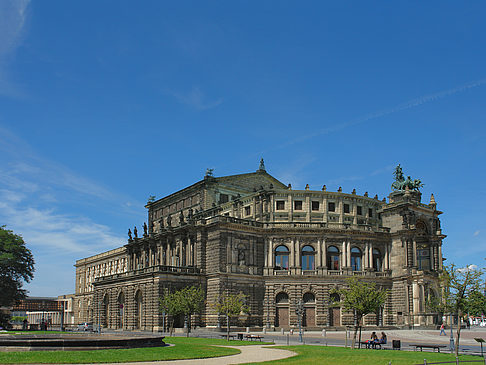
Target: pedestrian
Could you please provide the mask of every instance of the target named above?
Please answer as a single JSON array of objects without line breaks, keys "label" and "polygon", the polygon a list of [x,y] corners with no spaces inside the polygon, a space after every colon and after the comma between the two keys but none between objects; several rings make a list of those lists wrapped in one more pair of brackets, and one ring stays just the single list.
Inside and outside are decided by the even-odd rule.
[{"label": "pedestrian", "polygon": [[445,330],[444,322],[443,324],[442,322],[440,329],[440,334],[438,335],[440,335],[444,334],[442,335],[447,336]]}]

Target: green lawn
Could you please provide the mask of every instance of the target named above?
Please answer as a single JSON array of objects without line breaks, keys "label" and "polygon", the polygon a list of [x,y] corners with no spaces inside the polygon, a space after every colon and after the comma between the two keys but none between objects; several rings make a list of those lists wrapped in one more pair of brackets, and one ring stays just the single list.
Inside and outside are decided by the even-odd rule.
[{"label": "green lawn", "polygon": [[[404,364],[402,365],[423,364],[425,358],[428,362],[451,361],[455,360],[455,356],[448,354],[424,352],[358,349],[352,350],[348,348],[338,347],[328,347],[320,346],[302,345],[300,346],[280,346],[277,348],[287,349],[298,353],[298,355],[287,359],[260,363],[261,364],[305,364],[334,365],[338,364],[353,365],[367,365],[371,364],[375,365],[388,365],[390,361],[392,365]],[[468,355],[459,357],[462,360],[482,360],[477,356]]]},{"label": "green lawn", "polygon": [[241,352],[238,350],[229,348],[210,346],[213,345],[248,345],[257,344],[256,342],[240,341],[228,341],[220,339],[187,338],[183,337],[170,337],[165,339],[166,343],[174,344],[176,346],[147,348],[104,350],[82,351],[42,351],[20,352],[0,352],[0,364],[56,363],[92,363],[115,362],[127,362],[184,359],[199,358],[203,358],[232,355]]}]

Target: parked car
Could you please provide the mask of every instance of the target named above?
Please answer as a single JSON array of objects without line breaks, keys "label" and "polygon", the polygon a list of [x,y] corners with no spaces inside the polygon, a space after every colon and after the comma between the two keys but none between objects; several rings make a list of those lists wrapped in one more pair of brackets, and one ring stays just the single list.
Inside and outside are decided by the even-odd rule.
[{"label": "parked car", "polygon": [[92,323],[84,322],[77,325],[77,331],[92,331],[94,330],[93,325]]}]

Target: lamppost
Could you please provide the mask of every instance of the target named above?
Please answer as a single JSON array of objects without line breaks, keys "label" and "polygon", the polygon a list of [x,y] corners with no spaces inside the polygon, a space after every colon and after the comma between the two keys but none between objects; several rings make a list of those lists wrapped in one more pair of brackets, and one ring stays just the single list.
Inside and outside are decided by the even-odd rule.
[{"label": "lamppost", "polygon": [[450,317],[450,348],[451,354],[454,351],[455,347],[453,333],[453,315],[451,312]]},{"label": "lamppost", "polygon": [[296,313],[298,317],[299,329],[299,342],[303,343],[302,324],[302,319],[304,312],[304,306],[302,302],[303,301],[299,299],[298,303],[296,305],[295,313]]}]

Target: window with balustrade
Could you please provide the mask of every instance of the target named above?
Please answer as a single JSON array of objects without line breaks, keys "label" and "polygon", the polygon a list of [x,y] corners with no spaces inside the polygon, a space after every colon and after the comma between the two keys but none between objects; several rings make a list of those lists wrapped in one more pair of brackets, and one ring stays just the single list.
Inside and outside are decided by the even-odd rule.
[{"label": "window with balustrade", "polygon": [[377,248],[373,248],[372,253],[372,262],[374,271],[382,271],[382,257],[381,253]]},{"label": "window with balustrade", "polygon": [[340,268],[340,253],[338,248],[334,246],[329,246],[327,249],[327,268],[330,270],[339,270]]},{"label": "window with balustrade", "polygon": [[353,247],[351,250],[351,267],[353,271],[361,271],[362,269],[362,253],[360,249],[356,247]]},{"label": "window with balustrade", "polygon": [[286,246],[282,245],[279,245],[275,250],[275,269],[280,270],[288,270],[289,268],[289,250]]},{"label": "window with balustrade", "polygon": [[308,245],[302,248],[301,255],[301,264],[302,270],[314,270],[315,268],[315,251],[313,247]]}]

